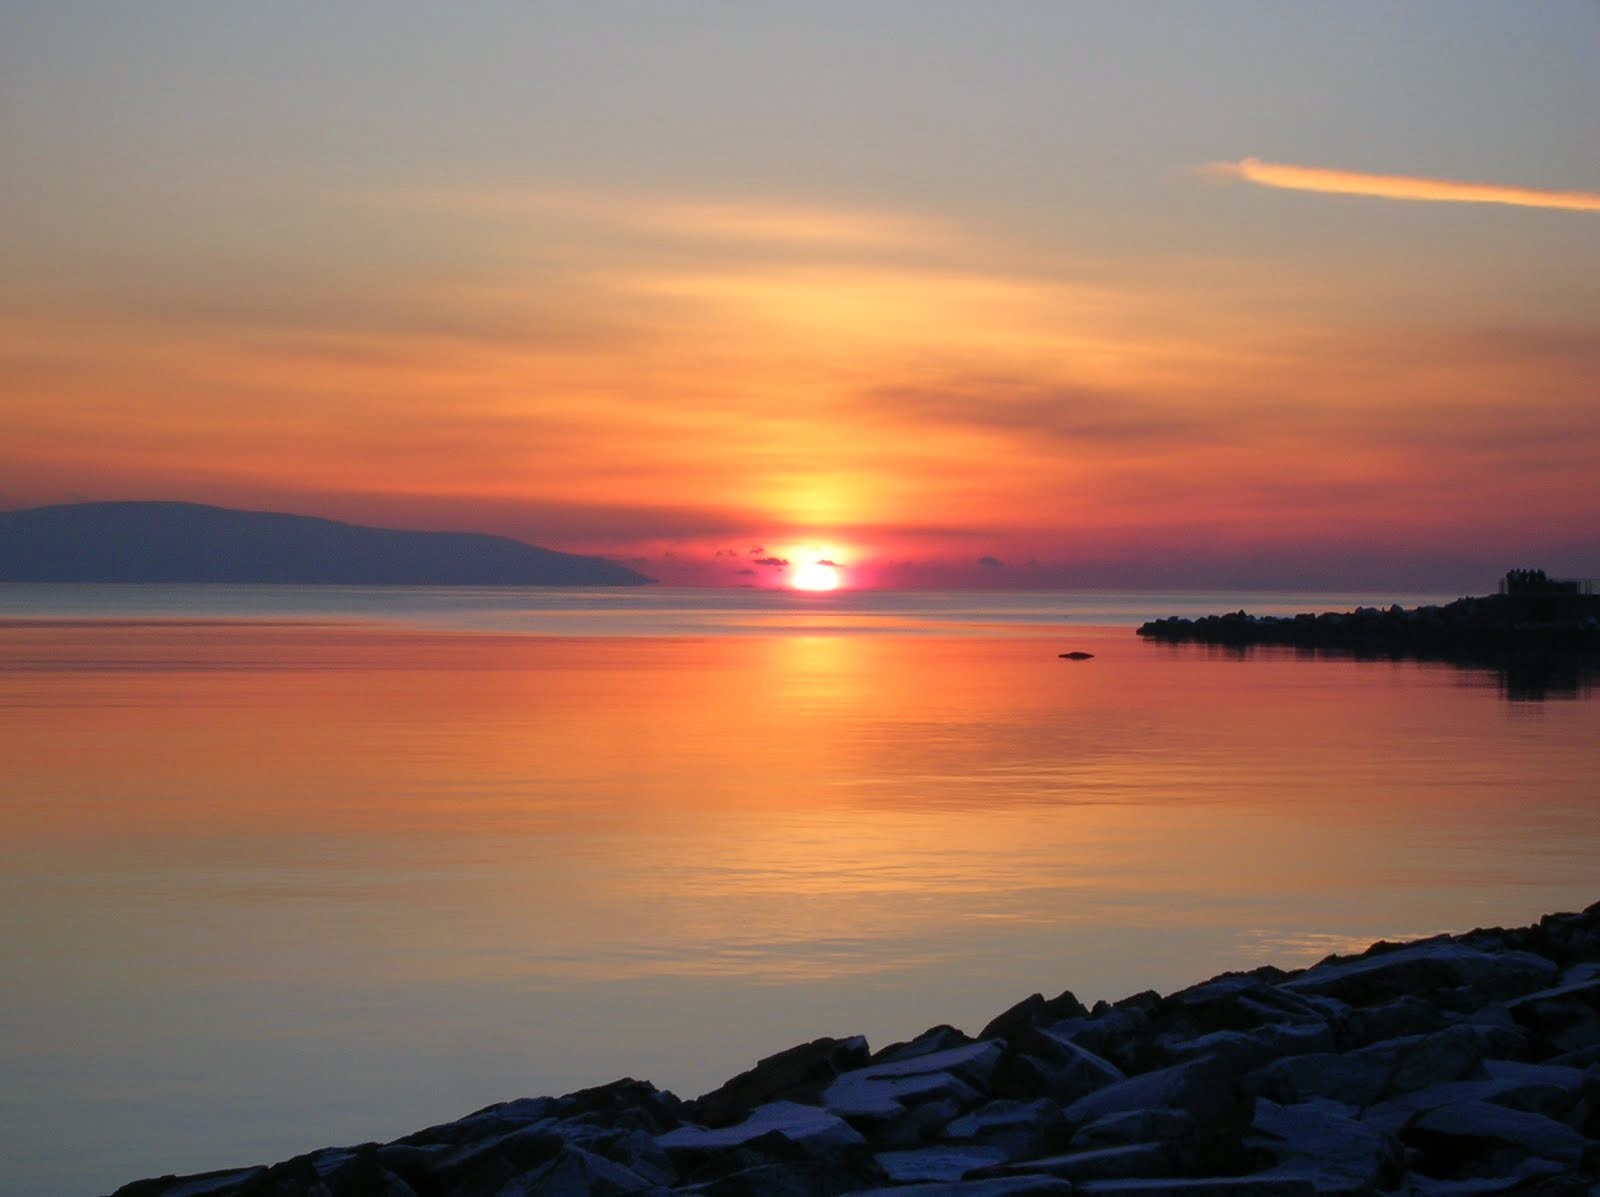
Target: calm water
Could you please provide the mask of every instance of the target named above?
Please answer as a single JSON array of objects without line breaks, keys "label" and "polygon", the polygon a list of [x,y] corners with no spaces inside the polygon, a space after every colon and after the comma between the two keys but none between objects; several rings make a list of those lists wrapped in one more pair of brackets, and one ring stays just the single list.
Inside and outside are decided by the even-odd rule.
[{"label": "calm water", "polygon": [[866,1033],[880,1045],[943,1021],[973,1029],[1031,990],[1113,998],[1269,961],[1294,966],[1373,939],[1525,920],[1600,898],[1600,744],[1593,693],[1581,686],[1518,702],[1488,671],[1154,646],[1131,633],[1145,617],[1240,608],[1281,612],[1456,596],[858,594],[816,598],[756,592],[9,587],[0,599],[0,1191],[82,1197],[144,1175],[279,1158],[325,1144],[386,1139],[512,1096],[566,1091],[631,1073],[693,1096],[773,1050],[822,1034]]}]

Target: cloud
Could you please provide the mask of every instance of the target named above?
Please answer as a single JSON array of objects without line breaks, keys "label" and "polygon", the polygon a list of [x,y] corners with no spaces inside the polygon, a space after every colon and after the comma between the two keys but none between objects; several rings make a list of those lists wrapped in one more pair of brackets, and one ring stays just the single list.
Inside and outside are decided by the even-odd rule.
[{"label": "cloud", "polygon": [[991,555],[986,555],[979,557],[974,564],[992,568],[999,568],[1003,567],[1005,563],[999,559]]},{"label": "cloud", "polygon": [[753,564],[780,568],[788,566],[791,563],[786,559],[774,556],[757,559]]},{"label": "cloud", "polygon": [[815,563],[822,566],[835,567],[837,563],[830,559],[820,559]]},{"label": "cloud", "polygon": [[1193,444],[1214,433],[1214,417],[1192,410],[1179,410],[1146,396],[1115,389],[1060,384],[1017,377],[953,377],[941,382],[878,387],[860,398],[861,408],[897,423],[909,421],[923,427],[932,424],[1029,438],[1046,438],[1111,449],[1160,445],[1180,440]]},{"label": "cloud", "polygon": [[895,211],[773,202],[759,199],[709,199],[664,195],[641,195],[566,188],[533,188],[491,185],[465,188],[415,190],[377,194],[376,200],[405,206],[494,217],[535,220],[565,219],[681,241],[815,249],[924,250],[949,246],[959,239],[954,231],[935,219]]},{"label": "cloud", "polygon": [[1205,174],[1244,181],[1271,188],[1427,202],[1493,204],[1574,211],[1600,211],[1600,192],[1533,188],[1420,176],[1381,174],[1268,162],[1248,157],[1236,162],[1213,162],[1199,169]]}]

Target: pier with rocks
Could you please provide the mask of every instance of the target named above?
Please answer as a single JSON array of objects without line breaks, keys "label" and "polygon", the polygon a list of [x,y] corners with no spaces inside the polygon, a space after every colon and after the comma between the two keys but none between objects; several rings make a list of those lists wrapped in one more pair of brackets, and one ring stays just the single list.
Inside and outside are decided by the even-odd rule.
[{"label": "pier with rocks", "polygon": [[875,1052],[862,1037],[824,1038],[779,1052],[693,1101],[631,1078],[560,1097],[517,1098],[386,1143],[325,1148],[273,1165],[141,1180],[118,1189],[116,1197],[808,1197],[853,1193],[921,1197],[1306,1197],[1390,1193],[1432,1197],[1600,1197],[1600,902],[1582,912],[1548,915],[1534,925],[1387,944],[1290,972],[1268,967],[1223,975],[1165,996],[1149,992],[1086,1008],[1071,992],[1023,999],[972,1036],[945,1025]]}]

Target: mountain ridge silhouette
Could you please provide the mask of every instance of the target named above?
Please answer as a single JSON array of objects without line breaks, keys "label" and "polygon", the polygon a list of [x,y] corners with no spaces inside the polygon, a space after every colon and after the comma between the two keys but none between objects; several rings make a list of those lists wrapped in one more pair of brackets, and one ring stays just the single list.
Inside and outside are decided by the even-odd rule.
[{"label": "mountain ridge silhouette", "polygon": [[565,553],[490,534],[391,529],[287,513],[240,510],[179,501],[112,501],[43,506],[0,513],[0,581],[96,583],[130,582],[275,584],[604,586],[649,584],[655,580],[605,558]]}]

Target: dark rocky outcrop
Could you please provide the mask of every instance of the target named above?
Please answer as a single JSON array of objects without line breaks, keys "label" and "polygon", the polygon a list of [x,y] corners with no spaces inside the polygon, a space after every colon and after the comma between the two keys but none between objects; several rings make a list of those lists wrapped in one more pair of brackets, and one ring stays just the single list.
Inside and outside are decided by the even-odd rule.
[{"label": "dark rocky outcrop", "polygon": [[975,1040],[946,1025],[873,1055],[862,1038],[822,1039],[780,1052],[691,1104],[632,1078],[561,1097],[509,1101],[387,1144],[325,1149],[275,1165],[134,1182],[116,1197],[829,1197],[846,1193],[925,1197],[1001,1197],[1075,1193],[1082,1197],[1358,1197],[1365,1194],[1594,1196],[1600,1173],[1600,903],[1579,914],[1549,915],[1535,926],[1387,944],[1290,974],[1273,968],[1225,975],[1164,997],[1150,992],[1087,1010],[1069,992],[1049,1001],[1036,994],[998,1015]]},{"label": "dark rocky outcrop", "polygon": [[1290,616],[1254,615],[1242,610],[1192,619],[1174,616],[1150,621],[1137,628],[1138,635],[1157,642],[1206,644],[1246,652],[1258,646],[1290,647],[1306,654],[1372,659],[1440,661],[1499,671],[1509,696],[1532,698],[1579,691],[1589,686],[1600,663],[1600,597],[1578,583],[1512,581],[1518,576],[1539,571],[1511,571],[1498,594],[1421,607],[1361,607],[1345,612],[1302,613]]}]

